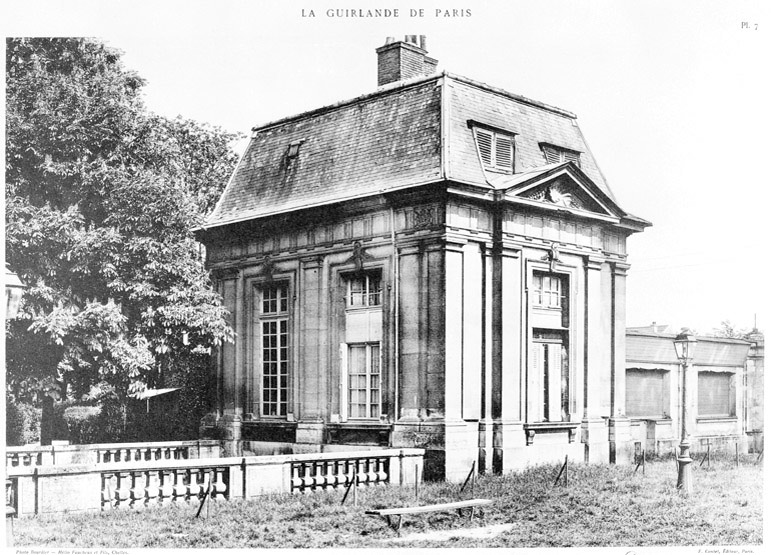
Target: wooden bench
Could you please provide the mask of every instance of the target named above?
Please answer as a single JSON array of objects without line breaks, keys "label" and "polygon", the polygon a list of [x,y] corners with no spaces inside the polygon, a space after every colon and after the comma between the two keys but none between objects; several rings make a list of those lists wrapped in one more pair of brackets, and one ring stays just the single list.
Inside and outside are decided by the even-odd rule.
[{"label": "wooden bench", "polygon": [[[403,515],[433,512],[450,511],[457,510],[460,515],[463,509],[470,509],[470,518],[473,518],[476,507],[485,506],[491,504],[493,500],[485,499],[471,499],[462,501],[420,506],[384,509],[368,510],[364,514],[384,517],[389,525],[397,531],[401,529],[402,519]],[[395,524],[392,520],[392,517],[399,517]]]}]

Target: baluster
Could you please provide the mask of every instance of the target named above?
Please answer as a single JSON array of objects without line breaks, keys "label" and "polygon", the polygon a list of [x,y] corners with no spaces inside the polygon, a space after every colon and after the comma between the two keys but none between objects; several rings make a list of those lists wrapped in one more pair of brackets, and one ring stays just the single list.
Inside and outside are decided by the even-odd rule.
[{"label": "baluster", "polygon": [[314,485],[313,488],[314,490],[319,489],[323,489],[326,482],[326,478],[324,470],[324,466],[323,462],[314,462],[313,465]]},{"label": "baluster", "polygon": [[297,490],[298,491],[302,489],[303,480],[300,474],[301,465],[296,463],[292,463],[292,476],[291,483],[293,491]]},{"label": "baluster", "polygon": [[346,481],[345,462],[343,461],[336,461],[335,466],[334,464],[335,470],[335,486],[344,486]]},{"label": "baluster", "polygon": [[377,469],[376,464],[377,466],[377,459],[369,458],[371,459],[367,459],[367,466],[368,470],[367,474],[368,478],[368,485],[374,485],[378,478]]},{"label": "baluster", "polygon": [[120,471],[116,473],[118,480],[118,486],[115,492],[116,502],[116,506],[121,507],[126,505],[129,501],[132,487],[131,480],[132,476],[130,472]]},{"label": "baluster", "polygon": [[386,485],[388,478],[388,474],[386,471],[386,459],[381,458],[376,460],[378,464],[377,469],[378,483],[382,485]]},{"label": "baluster", "polygon": [[102,473],[102,490],[101,492],[102,506],[107,505],[112,508],[114,504],[114,493],[117,489],[117,483],[115,475],[112,473]]},{"label": "baluster", "polygon": [[132,478],[131,501],[131,507],[145,506],[147,503],[147,493],[146,484],[147,480],[143,471],[136,471],[131,473]]},{"label": "baluster", "polygon": [[213,499],[218,499],[226,496],[227,486],[224,475],[227,469],[220,468],[216,468],[215,471],[215,481],[213,485],[212,494]]},{"label": "baluster", "polygon": [[174,479],[174,501],[185,500],[187,495],[188,491],[186,480],[186,471],[177,469],[173,471]]},{"label": "baluster", "polygon": [[167,470],[161,470],[160,473],[161,482],[160,491],[160,495],[159,499],[161,503],[169,501],[173,498],[174,490],[174,478],[173,471]]},{"label": "baluster", "polygon": [[203,492],[203,482],[202,477],[201,470],[189,470],[189,477],[188,494],[190,500],[200,497]]},{"label": "baluster", "polygon": [[335,471],[336,463],[333,461],[327,461],[325,464],[326,473],[325,478],[325,489],[330,490],[336,488],[337,478]]},{"label": "baluster", "polygon": [[303,493],[304,492],[310,491],[314,483],[313,474],[313,467],[312,463],[304,463]]},{"label": "baluster", "polygon": [[366,471],[366,459],[357,459],[356,464],[357,468],[357,472],[358,482],[360,487],[364,487],[368,480],[368,475]]},{"label": "baluster", "polygon": [[23,453],[22,456],[22,460],[23,466],[31,466],[32,464],[32,457],[30,453]]},{"label": "baluster", "polygon": [[147,483],[146,492],[148,505],[156,504],[160,504],[161,500],[160,496],[161,492],[160,488],[161,484],[159,475],[159,471],[152,470],[147,473]]}]

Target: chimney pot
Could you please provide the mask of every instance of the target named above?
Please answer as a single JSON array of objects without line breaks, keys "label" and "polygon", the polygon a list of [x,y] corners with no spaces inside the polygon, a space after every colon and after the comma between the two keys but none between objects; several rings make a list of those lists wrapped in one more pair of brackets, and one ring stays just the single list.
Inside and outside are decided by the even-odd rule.
[{"label": "chimney pot", "polygon": [[404,35],[404,41],[395,41],[393,37],[387,37],[384,45],[376,49],[378,60],[378,86],[400,81],[420,76],[433,74],[436,70],[437,60],[427,56],[425,35]]}]

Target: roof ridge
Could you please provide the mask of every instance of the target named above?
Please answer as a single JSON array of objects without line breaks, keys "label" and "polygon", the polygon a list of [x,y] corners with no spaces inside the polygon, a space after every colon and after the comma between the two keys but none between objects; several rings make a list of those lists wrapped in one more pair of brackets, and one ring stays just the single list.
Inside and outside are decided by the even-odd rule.
[{"label": "roof ridge", "polygon": [[444,74],[448,77],[467,84],[488,90],[489,91],[512,99],[568,117],[572,119],[577,119],[577,114],[564,109],[514,93],[508,91],[502,88],[493,86],[486,83],[463,76],[444,71]]},{"label": "roof ridge", "polygon": [[434,80],[438,80],[442,78],[448,78],[477,87],[508,98],[573,119],[577,119],[577,115],[570,111],[505,90],[470,78],[443,70],[426,76],[421,76],[388,84],[380,87],[377,90],[333,103],[267,122],[263,124],[251,127],[252,132],[262,131],[288,122],[309,117],[386,94]]},{"label": "roof ridge", "polygon": [[425,76],[421,76],[406,80],[400,81],[379,87],[378,90],[367,93],[351,98],[333,103],[268,122],[264,124],[252,127],[251,132],[262,131],[282,124],[312,116],[370,99],[378,96],[419,85],[425,82],[438,79],[444,76],[445,72],[441,72]]}]

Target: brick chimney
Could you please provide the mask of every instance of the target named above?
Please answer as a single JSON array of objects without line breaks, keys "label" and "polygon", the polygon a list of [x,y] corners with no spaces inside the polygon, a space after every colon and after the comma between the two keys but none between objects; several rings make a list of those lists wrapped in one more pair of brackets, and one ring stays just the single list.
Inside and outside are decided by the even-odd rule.
[{"label": "brick chimney", "polygon": [[386,37],[386,44],[376,49],[378,60],[378,87],[383,85],[424,75],[429,75],[435,72],[438,61],[427,56],[425,35],[406,35],[403,41],[397,41],[392,37]]}]

